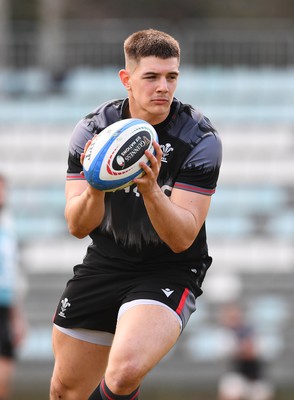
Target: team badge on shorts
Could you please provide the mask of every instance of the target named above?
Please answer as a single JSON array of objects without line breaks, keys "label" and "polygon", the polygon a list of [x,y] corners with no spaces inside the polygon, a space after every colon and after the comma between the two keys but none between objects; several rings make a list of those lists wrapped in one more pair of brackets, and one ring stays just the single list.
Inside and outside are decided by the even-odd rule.
[{"label": "team badge on shorts", "polygon": [[71,306],[71,305],[68,300],[68,298],[63,298],[65,299],[61,300],[61,311],[57,314],[60,316],[64,318],[66,318],[65,312],[67,308]]}]

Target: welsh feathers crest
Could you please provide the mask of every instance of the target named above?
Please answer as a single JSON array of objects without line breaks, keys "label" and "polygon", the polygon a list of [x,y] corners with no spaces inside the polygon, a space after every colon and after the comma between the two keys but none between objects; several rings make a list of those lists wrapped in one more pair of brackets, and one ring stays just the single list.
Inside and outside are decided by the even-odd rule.
[{"label": "welsh feathers crest", "polygon": [[167,163],[167,158],[169,155],[174,149],[171,145],[170,143],[167,143],[163,145],[160,145],[161,149],[163,153],[162,156],[162,160],[160,161]]}]

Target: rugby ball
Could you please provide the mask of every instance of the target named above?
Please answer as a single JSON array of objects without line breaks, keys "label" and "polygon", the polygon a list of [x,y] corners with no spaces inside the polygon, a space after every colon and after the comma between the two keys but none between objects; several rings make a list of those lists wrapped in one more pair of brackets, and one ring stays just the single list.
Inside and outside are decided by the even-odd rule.
[{"label": "rugby ball", "polygon": [[143,161],[149,165],[150,163],[144,152],[148,150],[155,154],[155,151],[152,142],[158,140],[157,134],[152,125],[141,119],[130,118],[115,122],[100,132],[92,141],[86,152],[83,165],[84,176],[91,186],[102,191],[115,191],[131,185],[134,178],[142,176],[144,171],[138,164]]}]

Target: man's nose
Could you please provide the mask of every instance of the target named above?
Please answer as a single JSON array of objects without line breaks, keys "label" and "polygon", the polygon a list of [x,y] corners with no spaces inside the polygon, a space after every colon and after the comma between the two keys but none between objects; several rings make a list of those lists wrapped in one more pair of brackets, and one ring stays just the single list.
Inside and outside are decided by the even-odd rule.
[{"label": "man's nose", "polygon": [[158,87],[158,91],[162,91],[166,92],[168,91],[168,87],[167,80],[166,78],[161,78],[159,81]]}]

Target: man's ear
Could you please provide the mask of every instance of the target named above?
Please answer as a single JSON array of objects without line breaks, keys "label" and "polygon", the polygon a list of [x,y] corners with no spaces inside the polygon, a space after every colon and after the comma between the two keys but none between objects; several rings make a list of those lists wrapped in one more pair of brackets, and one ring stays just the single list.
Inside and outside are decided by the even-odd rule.
[{"label": "man's ear", "polygon": [[123,69],[119,71],[119,76],[122,83],[127,90],[131,89],[130,88],[130,82],[129,84],[130,77],[128,71],[124,69]]}]

